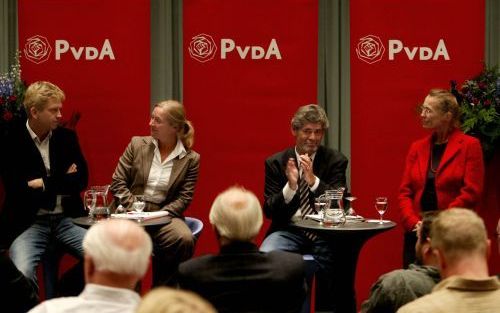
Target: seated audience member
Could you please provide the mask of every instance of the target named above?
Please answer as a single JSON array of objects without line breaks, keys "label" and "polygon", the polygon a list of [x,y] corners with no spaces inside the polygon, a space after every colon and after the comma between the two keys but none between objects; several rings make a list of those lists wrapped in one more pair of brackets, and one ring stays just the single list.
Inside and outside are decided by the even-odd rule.
[{"label": "seated audience member", "polygon": [[217,312],[213,306],[209,302],[192,292],[163,287],[159,287],[152,290],[147,294],[144,297],[135,313],[215,313]]},{"label": "seated audience member", "polygon": [[0,252],[0,294],[2,299],[1,304],[1,311],[12,313],[23,313],[27,311],[38,303],[38,296],[33,287],[28,280],[15,266],[9,256],[7,250],[2,249]]},{"label": "seated audience member", "polygon": [[125,195],[122,201],[125,206],[130,208],[136,195],[145,195],[147,205],[144,211],[167,211],[172,221],[153,234],[154,241],[153,266],[153,285],[176,285],[176,277],[178,264],[190,258],[194,251],[195,242],[191,231],[184,221],[184,213],[191,203],[199,171],[200,155],[192,149],[194,138],[194,128],[186,118],[183,104],[173,100],[161,101],[154,106],[149,124],[152,136],[138,137],[133,137],[120,159],[113,175],[112,182],[110,188],[113,194]]},{"label": "seated audience member", "polygon": [[427,313],[442,312],[464,313],[477,312],[500,312],[500,280],[495,276],[489,278],[487,261],[490,245],[483,220],[472,210],[454,208],[442,211],[434,221],[431,227],[431,245],[437,255],[439,266],[443,280],[433,288],[433,292],[401,307],[398,312],[402,313],[423,312]]},{"label": "seated audience member", "polygon": [[114,312],[119,313],[134,312],[140,300],[139,295],[134,291],[134,287],[144,275],[148,267],[152,249],[151,239],[144,229],[133,222],[126,220],[105,220],[94,225],[88,230],[83,242],[84,254],[84,267],[86,286],[82,293],[76,297],[65,297],[48,300],[33,308],[29,313],[40,313],[44,312],[53,313],[65,312],[69,313],[82,312]]},{"label": "seated audience member", "polygon": [[421,224],[417,231],[417,241],[415,246],[416,254],[416,264],[410,264],[409,269],[403,269],[395,270],[386,274],[382,275],[372,287],[370,297],[362,304],[361,313],[384,313],[395,312],[403,305],[431,292],[433,287],[440,281],[440,275],[438,269],[438,261],[431,248],[429,236],[431,224],[436,212],[424,212]]},{"label": "seated audience member", "polygon": [[256,196],[251,192],[239,187],[232,187],[217,196],[210,210],[209,218],[220,246],[220,253],[216,255],[208,255],[192,259],[182,263],[179,268],[179,287],[196,292],[211,302],[219,312],[299,312],[305,298],[305,272],[302,256],[284,251],[260,252],[258,248],[253,242],[260,230],[263,222],[263,218],[260,204]]}]

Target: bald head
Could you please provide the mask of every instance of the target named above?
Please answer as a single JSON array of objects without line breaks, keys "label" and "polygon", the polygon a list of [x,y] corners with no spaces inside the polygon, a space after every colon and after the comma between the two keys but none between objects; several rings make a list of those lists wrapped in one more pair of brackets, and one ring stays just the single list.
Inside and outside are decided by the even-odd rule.
[{"label": "bald head", "polygon": [[231,187],[217,196],[211,208],[209,216],[210,222],[215,228],[220,236],[232,241],[251,241],[256,237],[259,232],[263,222],[262,210],[258,198],[251,192],[241,187]]},{"label": "bald head", "polygon": [[142,277],[145,273],[149,264],[149,259],[152,249],[152,243],[150,238],[143,228],[131,221],[125,220],[111,219],[97,223],[90,228],[84,237],[83,246],[85,255],[91,258],[95,267],[96,271],[109,272],[116,274],[131,275]]}]

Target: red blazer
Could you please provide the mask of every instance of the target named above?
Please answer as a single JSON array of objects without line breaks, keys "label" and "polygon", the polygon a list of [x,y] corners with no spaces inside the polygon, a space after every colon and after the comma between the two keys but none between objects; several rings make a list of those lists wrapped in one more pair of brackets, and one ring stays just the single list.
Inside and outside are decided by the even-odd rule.
[{"label": "red blazer", "polygon": [[[484,179],[484,168],[482,152],[479,141],[475,138],[467,135],[457,129],[450,134],[446,148],[435,175],[435,185],[439,210],[455,207],[477,209],[483,189]],[[407,156],[405,169],[399,191],[399,204],[401,219],[406,230],[411,231],[420,219],[421,208],[420,203],[426,180],[432,142],[432,134],[425,138],[414,142],[411,147]]]}]

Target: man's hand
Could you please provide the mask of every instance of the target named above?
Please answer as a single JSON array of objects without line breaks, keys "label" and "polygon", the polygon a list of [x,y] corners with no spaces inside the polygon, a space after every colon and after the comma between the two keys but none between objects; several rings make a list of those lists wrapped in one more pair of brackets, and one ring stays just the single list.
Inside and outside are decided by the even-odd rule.
[{"label": "man's hand", "polygon": [[303,177],[309,186],[310,187],[314,185],[315,181],[315,176],[313,172],[313,163],[310,157],[306,154],[298,156],[300,157],[299,161],[303,171]]},{"label": "man's hand", "polygon": [[36,189],[43,188],[43,179],[41,178],[37,178],[39,179],[34,179],[27,182],[29,183],[27,183],[30,188]]},{"label": "man's hand", "polygon": [[289,158],[287,163],[286,166],[285,173],[288,180],[289,187],[293,190],[297,190],[298,186],[299,171],[298,170],[294,158]]},{"label": "man's hand", "polygon": [[77,171],[77,166],[74,162],[73,164],[71,164],[66,173],[66,174],[70,174],[78,172]]}]

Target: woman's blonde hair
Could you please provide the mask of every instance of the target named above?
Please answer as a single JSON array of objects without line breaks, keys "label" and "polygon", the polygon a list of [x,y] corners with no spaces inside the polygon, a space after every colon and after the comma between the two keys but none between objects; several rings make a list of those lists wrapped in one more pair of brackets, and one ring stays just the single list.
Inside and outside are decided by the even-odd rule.
[{"label": "woman's blonde hair", "polygon": [[144,296],[135,313],[218,313],[209,302],[198,295],[192,292],[163,287],[159,287],[152,290]]},{"label": "woman's blonde hair", "polygon": [[184,107],[181,103],[175,100],[166,100],[158,103],[153,107],[158,107],[163,109],[165,113],[167,121],[175,128],[178,130],[179,138],[187,150],[190,150],[194,143],[194,128],[191,122],[188,120],[186,118]]}]

